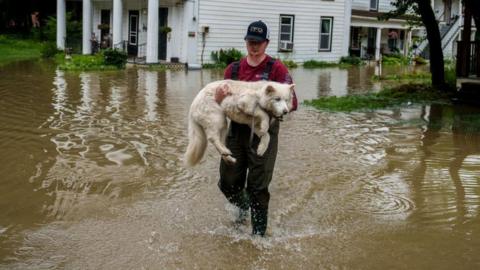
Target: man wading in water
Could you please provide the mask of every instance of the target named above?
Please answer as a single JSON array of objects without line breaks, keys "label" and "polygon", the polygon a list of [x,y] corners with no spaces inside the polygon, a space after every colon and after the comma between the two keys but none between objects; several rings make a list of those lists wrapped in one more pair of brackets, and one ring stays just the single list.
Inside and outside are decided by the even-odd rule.
[{"label": "man wading in water", "polygon": [[[274,119],[269,128],[270,140],[268,148],[263,156],[258,156],[252,149],[257,149],[259,138],[255,136],[250,140],[251,131],[248,125],[239,124],[232,121],[226,140],[226,145],[231,151],[233,157],[237,160],[235,164],[228,164],[221,160],[220,169],[220,179],[218,185],[220,189],[229,201],[240,209],[237,222],[244,223],[247,217],[249,207],[251,211],[252,234],[264,236],[267,228],[268,212],[268,207],[270,196],[268,189],[272,176],[277,152],[279,125],[278,120]],[[287,69],[280,61],[272,59],[265,51],[269,43],[269,30],[263,21],[255,21],[249,25],[245,39],[248,53],[247,57],[231,64],[225,69],[224,78],[233,80],[250,81],[268,80],[288,84],[293,84]],[[218,89],[215,96],[216,101],[220,104],[228,93],[222,89]],[[292,103],[292,111],[297,109],[297,100],[294,92]]]}]

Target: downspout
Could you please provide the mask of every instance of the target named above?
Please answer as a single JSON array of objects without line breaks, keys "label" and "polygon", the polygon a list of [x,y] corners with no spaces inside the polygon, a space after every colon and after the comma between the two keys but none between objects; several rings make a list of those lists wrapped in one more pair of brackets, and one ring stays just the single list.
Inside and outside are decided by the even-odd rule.
[{"label": "downspout", "polygon": [[203,26],[201,30],[202,38],[202,44],[201,59],[201,63],[202,67],[204,63],[204,52],[206,44],[206,37],[209,31],[209,27],[207,26]]}]

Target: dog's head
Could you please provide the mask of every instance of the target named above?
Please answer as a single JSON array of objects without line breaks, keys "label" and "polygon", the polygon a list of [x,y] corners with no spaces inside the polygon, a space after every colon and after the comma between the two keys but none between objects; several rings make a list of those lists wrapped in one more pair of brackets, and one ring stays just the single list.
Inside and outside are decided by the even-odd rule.
[{"label": "dog's head", "polygon": [[282,84],[274,82],[270,82],[264,86],[261,91],[260,101],[259,102],[261,107],[276,117],[280,117],[286,114],[291,111],[292,107],[292,101],[294,88],[295,84]]}]

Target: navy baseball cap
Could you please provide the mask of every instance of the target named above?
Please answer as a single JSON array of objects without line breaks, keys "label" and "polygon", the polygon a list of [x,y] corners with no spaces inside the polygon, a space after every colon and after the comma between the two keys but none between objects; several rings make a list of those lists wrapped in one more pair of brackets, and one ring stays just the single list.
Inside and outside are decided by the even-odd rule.
[{"label": "navy baseball cap", "polygon": [[266,24],[260,20],[258,21],[253,22],[248,26],[247,33],[244,39],[247,40],[252,40],[262,42],[266,40],[269,40],[269,30]]}]

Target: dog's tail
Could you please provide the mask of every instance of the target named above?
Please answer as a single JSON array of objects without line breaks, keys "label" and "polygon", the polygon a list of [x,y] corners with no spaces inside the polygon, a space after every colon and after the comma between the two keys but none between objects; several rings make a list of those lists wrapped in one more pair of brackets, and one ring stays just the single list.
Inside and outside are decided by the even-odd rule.
[{"label": "dog's tail", "polygon": [[188,133],[189,143],[186,151],[184,160],[186,165],[190,167],[194,166],[199,163],[203,156],[207,145],[207,140],[206,135],[202,127],[190,117],[189,118]]}]

